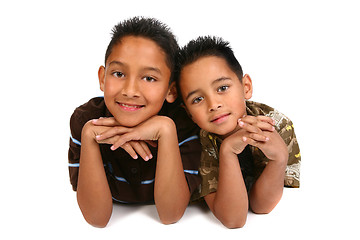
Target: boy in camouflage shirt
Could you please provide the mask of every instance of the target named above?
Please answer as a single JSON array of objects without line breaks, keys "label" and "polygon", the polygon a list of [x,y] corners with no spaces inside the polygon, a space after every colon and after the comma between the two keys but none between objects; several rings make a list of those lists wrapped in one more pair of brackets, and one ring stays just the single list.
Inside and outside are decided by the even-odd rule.
[{"label": "boy in camouflage shirt", "polygon": [[202,177],[202,183],[198,193],[194,195],[193,199],[203,197],[212,212],[224,225],[230,228],[242,227],[245,223],[249,207],[256,213],[269,213],[281,199],[284,185],[290,187],[299,187],[299,171],[301,159],[299,149],[292,122],[284,115],[267,105],[248,101],[252,95],[252,81],[248,74],[243,75],[242,69],[228,44],[219,38],[201,37],[189,42],[179,53],[179,64],[177,72],[177,86],[189,114],[201,129],[200,138],[203,150],[201,160],[200,173]]}]

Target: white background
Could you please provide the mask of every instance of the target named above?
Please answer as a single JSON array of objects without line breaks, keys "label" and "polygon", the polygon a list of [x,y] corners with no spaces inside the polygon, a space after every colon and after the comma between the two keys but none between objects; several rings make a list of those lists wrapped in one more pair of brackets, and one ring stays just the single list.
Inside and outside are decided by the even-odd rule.
[{"label": "white background", "polygon": [[[359,222],[359,122],[358,118],[359,94],[360,39],[359,34],[360,8],[356,1],[230,1],[226,0],[210,1],[121,1],[58,1],[2,1],[0,9],[1,128],[0,209],[0,239],[12,239],[41,237],[74,239],[155,238],[226,239],[274,239],[303,239],[307,237],[354,239],[360,237],[357,229]],[[67,155],[69,136],[69,117],[74,109],[91,98],[102,94],[98,87],[97,70],[103,62],[112,27],[120,21],[138,15],[154,17],[169,25],[182,45],[200,35],[212,35],[221,36],[230,42],[245,72],[251,75],[254,86],[254,94],[252,100],[262,102],[275,107],[293,120],[302,153],[301,189],[285,189],[283,199],[273,212],[267,215],[255,215],[250,213],[244,229],[229,230],[224,227],[206,210],[195,205],[188,208],[183,218],[176,224],[165,226],[160,223],[154,206],[115,206],[109,225],[104,229],[93,228],[84,221],[76,202],[76,195],[72,190],[69,182],[67,166]]]}]

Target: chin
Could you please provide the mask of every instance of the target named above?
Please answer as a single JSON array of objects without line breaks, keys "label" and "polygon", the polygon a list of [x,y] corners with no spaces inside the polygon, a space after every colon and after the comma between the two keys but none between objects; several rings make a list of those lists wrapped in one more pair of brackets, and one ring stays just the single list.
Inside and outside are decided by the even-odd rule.
[{"label": "chin", "polygon": [[134,127],[138,125],[144,121],[135,120],[131,121],[132,120],[125,120],[124,118],[120,119],[122,118],[118,119],[116,119],[117,121],[120,125],[121,126],[126,127],[130,127],[128,128]]},{"label": "chin", "polygon": [[236,126],[235,128],[227,129],[222,129],[222,131],[217,131],[216,134],[220,136],[224,139],[225,138],[239,130]]}]

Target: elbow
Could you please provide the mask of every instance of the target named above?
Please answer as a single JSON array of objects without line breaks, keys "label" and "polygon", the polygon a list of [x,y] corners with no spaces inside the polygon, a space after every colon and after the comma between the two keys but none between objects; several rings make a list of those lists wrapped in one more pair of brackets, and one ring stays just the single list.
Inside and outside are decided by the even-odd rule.
[{"label": "elbow", "polygon": [[268,214],[273,210],[271,209],[252,209],[252,212],[256,214]]},{"label": "elbow", "polygon": [[230,229],[242,228],[245,225],[247,218],[246,214],[245,216],[240,217],[236,218],[232,218],[222,219],[220,220],[222,224],[226,227]]},{"label": "elbow", "polygon": [[159,212],[159,216],[161,223],[166,225],[173,224],[179,221],[182,217],[184,212],[178,211],[171,214],[171,213],[160,214]]},{"label": "elbow", "polygon": [[88,209],[81,207],[80,208],[80,209],[86,222],[93,226],[93,227],[102,228],[106,227],[111,217],[112,213],[112,208],[106,209],[103,208],[91,211]]},{"label": "elbow", "polygon": [[91,216],[87,216],[85,217],[84,215],[84,217],[87,223],[88,223],[94,227],[101,228],[105,228],[107,225],[109,221],[110,217],[103,217]]},{"label": "elbow", "polygon": [[262,205],[258,206],[251,206],[251,211],[256,214],[267,214],[271,213],[271,211],[275,208],[276,204],[275,205],[261,206]]}]

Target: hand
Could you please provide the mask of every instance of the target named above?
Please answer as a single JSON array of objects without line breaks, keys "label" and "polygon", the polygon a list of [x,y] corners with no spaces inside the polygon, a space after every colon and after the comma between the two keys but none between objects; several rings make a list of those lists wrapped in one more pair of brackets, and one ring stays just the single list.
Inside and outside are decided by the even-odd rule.
[{"label": "hand", "polygon": [[[119,135],[114,135],[108,138],[104,139],[100,138],[103,134],[105,132],[109,131],[114,128],[122,128],[115,119],[111,117],[112,118],[103,118],[91,120],[91,122],[94,126],[96,130],[95,137],[96,142],[100,144],[110,144],[112,145],[118,141],[120,137]],[[119,147],[123,148],[132,158],[137,159],[139,154],[145,161],[149,160],[153,157],[150,150],[146,143],[156,148],[156,143],[149,141],[128,141]],[[114,150],[116,149],[111,149]]]},{"label": "hand", "polygon": [[116,125],[117,121],[113,118],[99,119],[93,123],[97,125],[101,125],[112,126],[111,128],[104,132],[96,136],[97,141],[109,141],[112,145],[111,149],[114,150],[130,142],[136,142],[141,141],[146,142],[153,146],[156,146],[156,142],[161,136],[163,132],[170,124],[175,128],[174,124],[170,118],[162,116],[154,116],[149,119],[135,127],[130,128]]},{"label": "hand", "polygon": [[267,136],[265,136],[263,130],[273,131],[274,129],[273,125],[273,120],[270,118],[262,116],[256,117],[250,116],[246,116],[243,118],[238,120],[238,124],[240,128],[239,130],[229,136],[225,138],[224,143],[223,141],[222,146],[229,148],[225,151],[229,151],[235,154],[240,154],[243,150],[248,144],[254,145],[259,142],[265,142],[269,140]]},{"label": "hand", "polygon": [[287,161],[288,154],[287,147],[285,143],[274,127],[274,120],[268,117],[264,116],[256,116],[258,117],[250,116],[246,116],[239,121],[239,126],[250,133],[247,137],[243,137],[243,141],[250,145],[258,147],[265,155],[268,159],[272,160],[276,160]]}]

